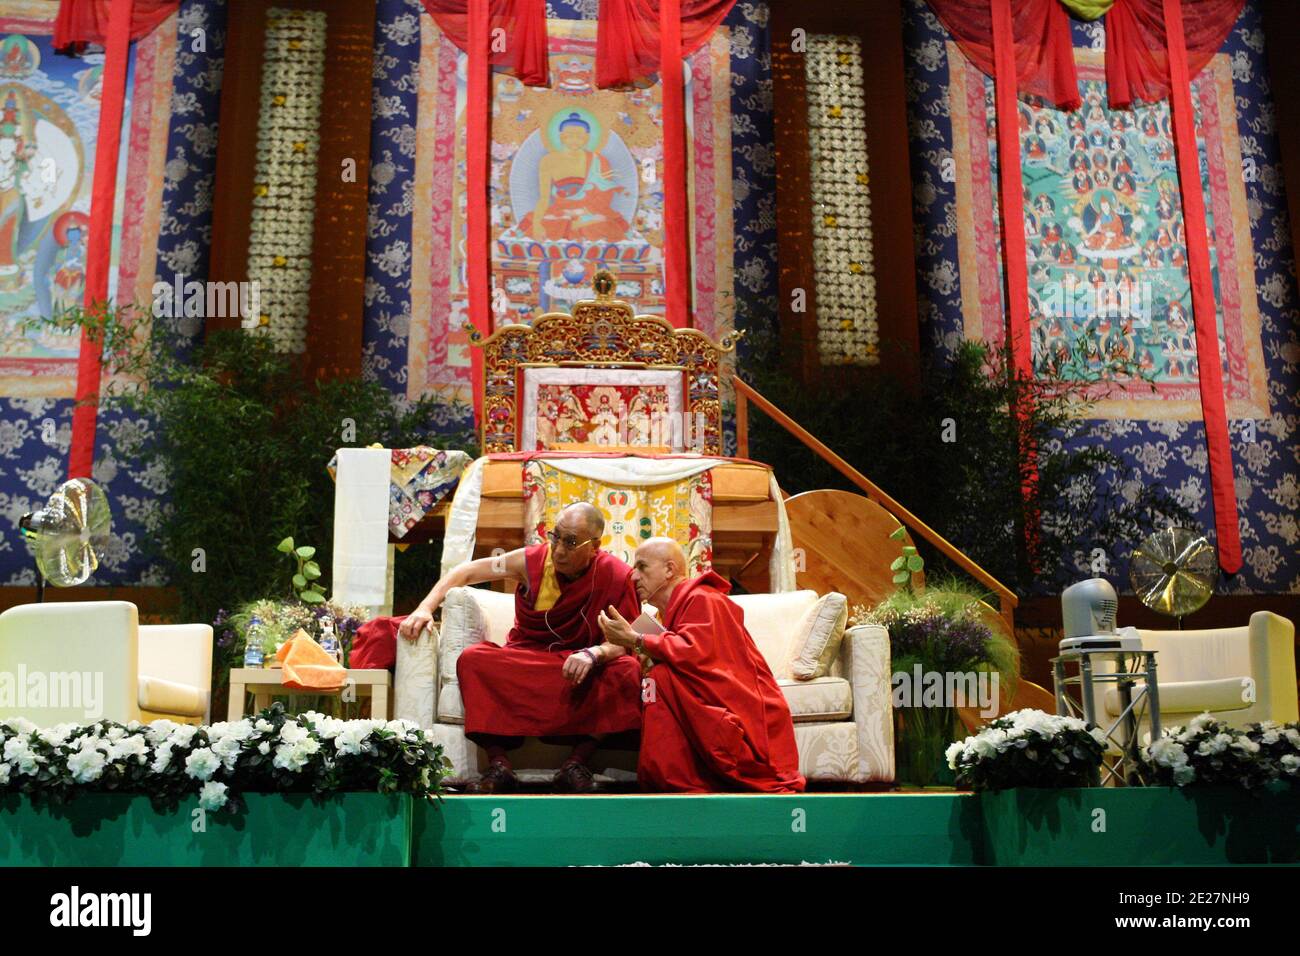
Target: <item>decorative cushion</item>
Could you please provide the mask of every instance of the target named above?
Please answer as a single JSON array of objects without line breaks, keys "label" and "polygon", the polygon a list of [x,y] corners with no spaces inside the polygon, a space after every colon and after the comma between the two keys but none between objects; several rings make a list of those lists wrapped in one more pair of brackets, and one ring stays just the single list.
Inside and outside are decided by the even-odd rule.
[{"label": "decorative cushion", "polygon": [[438,647],[440,676],[444,684],[456,680],[456,663],[460,654],[467,646],[487,640],[503,645],[514,622],[514,595],[468,587],[457,587],[449,590],[441,608],[441,622]]},{"label": "decorative cushion", "polygon": [[[1166,715],[1179,714],[1195,715],[1204,711],[1219,712],[1248,709],[1252,702],[1246,699],[1249,681],[1247,677],[1194,681],[1170,681],[1158,680],[1159,707],[1162,717],[1162,724],[1171,724]],[[1117,716],[1122,708],[1117,688],[1111,687],[1106,690],[1104,698],[1107,713]]]},{"label": "decorative cushion", "polygon": [[818,595],[811,589],[790,592],[734,595],[730,598],[743,609],[745,626],[777,678],[789,678],[793,676],[790,670],[793,643],[802,635],[800,624],[808,610],[817,603]]},{"label": "decorative cushion", "polygon": [[848,617],[848,604],[846,596],[837,592],[831,592],[819,598],[805,613],[796,630],[797,637],[791,648],[790,674],[798,680],[808,680],[827,676],[833,662],[838,655]]},{"label": "decorative cushion", "polygon": [[203,690],[185,684],[139,675],[137,702],[141,710],[165,714],[203,717],[207,707],[207,695]]},{"label": "decorative cushion", "polygon": [[844,678],[822,677],[808,680],[781,679],[777,681],[790,708],[792,719],[795,723],[814,721],[831,721],[848,719],[852,712],[852,687]]}]

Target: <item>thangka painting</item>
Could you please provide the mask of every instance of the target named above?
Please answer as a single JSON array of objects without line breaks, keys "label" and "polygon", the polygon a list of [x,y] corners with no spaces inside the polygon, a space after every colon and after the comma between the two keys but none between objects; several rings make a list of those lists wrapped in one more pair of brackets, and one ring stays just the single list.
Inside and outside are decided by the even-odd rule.
[{"label": "thangka painting", "polygon": [[[613,296],[631,303],[638,314],[664,313],[661,85],[656,81],[626,91],[595,88],[595,21],[553,19],[549,20],[551,87],[529,88],[505,72],[492,73],[493,113],[490,172],[492,314],[494,325],[527,322],[546,312],[570,312],[577,301],[594,298],[592,280],[598,268],[609,269],[618,278]],[[468,401],[470,392],[468,338],[463,329],[468,313],[465,259],[465,57],[424,16],[419,81],[411,287],[408,395],[436,391]],[[686,82],[695,326],[715,339],[734,328],[729,29],[723,27],[687,63]]]},{"label": "thangka painting", "polygon": [[[1107,102],[1102,53],[1075,49],[1083,102],[1080,110],[1064,113],[1035,98],[1018,101],[1024,198],[1022,210],[1027,246],[1031,327],[1035,368],[1069,368],[1073,361],[1099,365],[1110,355],[1135,362],[1156,389],[1138,380],[1099,402],[1091,417],[1199,419],[1201,412],[1184,227],[1168,101],[1112,111]],[[1251,170],[1242,163],[1236,122],[1231,63],[1218,54],[1193,83],[1193,100],[1207,210],[1218,327],[1230,418],[1267,418],[1269,413],[1254,277],[1254,258],[1244,182]],[[993,85],[948,43],[962,297],[967,337],[1001,341],[1006,334],[998,232],[985,224],[996,221],[996,127]]]},{"label": "thangka painting", "polygon": [[[56,3],[0,2],[0,397],[68,397],[74,395],[79,338],[32,327],[30,321],[82,303],[85,283],[85,254],[101,90],[102,53],[77,58],[55,54],[51,44]],[[128,103],[119,170],[119,199],[114,226],[114,261],[110,276],[110,299],[147,304],[153,284],[170,107],[176,36],[175,20],[165,23],[134,47],[127,80]]]},{"label": "thangka painting", "polygon": [[612,370],[565,368],[526,368],[523,372],[522,420],[519,446],[520,450],[564,450],[565,445],[577,444],[607,446],[663,447],[671,451],[684,451],[685,441],[681,426],[683,401],[683,373],[679,370]]}]

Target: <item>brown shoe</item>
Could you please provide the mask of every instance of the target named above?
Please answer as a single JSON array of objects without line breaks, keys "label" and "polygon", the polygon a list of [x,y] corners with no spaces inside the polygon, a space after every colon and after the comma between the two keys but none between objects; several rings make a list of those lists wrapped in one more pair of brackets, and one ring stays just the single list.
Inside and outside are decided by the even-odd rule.
[{"label": "brown shoe", "polygon": [[593,773],[585,764],[577,760],[569,760],[553,775],[552,784],[555,792],[582,794],[592,793],[595,789]]},{"label": "brown shoe", "polygon": [[497,794],[516,793],[519,788],[519,781],[512,769],[502,764],[493,762],[488,767],[470,787],[470,792],[477,794]]}]

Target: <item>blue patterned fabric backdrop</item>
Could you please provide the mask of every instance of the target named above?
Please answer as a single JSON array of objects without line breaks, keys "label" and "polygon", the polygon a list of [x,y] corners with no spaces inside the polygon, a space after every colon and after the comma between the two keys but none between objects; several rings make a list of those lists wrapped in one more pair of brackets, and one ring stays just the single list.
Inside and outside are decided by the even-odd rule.
[{"label": "blue patterned fabric backdrop", "polygon": [[[1255,422],[1254,442],[1240,422],[1230,422],[1244,566],[1221,587],[1225,593],[1300,593],[1300,445],[1300,340],[1297,336],[1295,273],[1260,16],[1254,0],[1250,0],[1222,50],[1231,60],[1243,161],[1254,161],[1256,175],[1245,183],[1255,256],[1255,275],[1271,415]],[[905,0],[905,39],[916,234],[917,277],[923,346],[942,356],[950,353],[963,337],[962,278],[958,264],[956,185],[952,180],[953,137],[948,98],[947,34],[923,0]],[[1213,525],[1204,430],[1200,421],[1109,419],[1092,422],[1090,441],[1100,441],[1123,460],[1123,468],[1105,477],[1124,493],[1135,494],[1143,484],[1162,484],[1212,532]],[[1103,48],[1103,24],[1074,22],[1075,47]],[[1127,590],[1126,554],[1108,556],[1111,564],[1105,576]],[[1090,544],[1081,542],[1074,555],[1079,576],[1089,577]]]},{"label": "blue patterned fabric backdrop", "polygon": [[[178,34],[170,122],[163,181],[150,187],[163,190],[156,272],[157,280],[171,282],[178,271],[189,279],[206,280],[216,155],[217,124],[225,32],[225,0],[183,0],[177,22]],[[72,401],[68,399],[0,399],[0,578],[0,585],[34,585],[36,574],[26,547],[15,530],[21,515],[40,506],[65,478],[71,438]],[[113,509],[114,539],[91,583],[101,585],[164,584],[162,568],[149,562],[141,546],[151,532],[168,493],[165,476],[116,457],[115,448],[128,435],[147,431],[151,426],[147,420],[102,414],[96,436],[93,478],[106,489]],[[193,51],[195,30],[203,29],[205,52]],[[195,319],[179,330],[192,337],[201,331]]]}]

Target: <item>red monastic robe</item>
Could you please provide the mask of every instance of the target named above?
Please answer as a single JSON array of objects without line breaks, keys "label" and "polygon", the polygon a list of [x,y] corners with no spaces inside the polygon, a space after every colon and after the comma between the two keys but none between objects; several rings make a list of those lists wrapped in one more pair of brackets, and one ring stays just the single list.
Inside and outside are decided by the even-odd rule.
[{"label": "red monastic robe", "polygon": [[560,596],[547,612],[534,607],[549,545],[542,544],[526,548],[527,587],[519,586],[515,598],[516,623],[503,647],[487,641],[467,647],[458,657],[457,674],[464,705],[465,733],[514,737],[602,735],[640,729],[640,669],[634,655],[624,655],[594,669],[584,682],[575,686],[562,676],[563,661],[573,652],[603,643],[598,614],[612,604],[629,620],[640,614],[630,566],[608,552],[599,550],[585,573],[574,581],[560,583]]},{"label": "red monastic robe", "polygon": [[798,773],[798,756],[790,710],[768,665],[745,628],[743,610],[725,596],[731,587],[713,571],[678,585],[662,618],[666,632],[644,636],[644,647],[654,662],[643,690],[643,724],[637,779],[643,789],[695,792],[728,791],[803,792],[806,780]]}]

